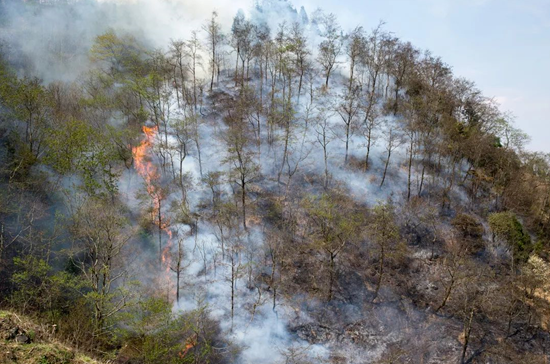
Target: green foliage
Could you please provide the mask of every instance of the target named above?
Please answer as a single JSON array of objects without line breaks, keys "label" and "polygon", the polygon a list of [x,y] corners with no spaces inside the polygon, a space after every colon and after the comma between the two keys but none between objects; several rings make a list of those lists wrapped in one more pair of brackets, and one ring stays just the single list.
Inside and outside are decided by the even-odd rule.
[{"label": "green foliage", "polygon": [[360,224],[360,215],[349,213],[348,212],[342,202],[338,200],[338,196],[334,196],[324,193],[320,197],[310,196],[303,200],[303,205],[307,212],[308,216],[313,223],[314,229],[311,236],[314,238],[314,244],[325,251],[334,252],[340,250],[352,237],[357,236],[357,230]]},{"label": "green foliage", "polygon": [[406,250],[406,247],[402,238],[396,215],[394,206],[390,203],[379,203],[371,209],[371,214],[368,218],[366,229],[367,235],[378,248],[380,256],[397,259],[402,257]]},{"label": "green foliage", "polygon": [[515,258],[522,261],[526,260],[533,249],[533,246],[529,234],[524,230],[523,226],[514,213],[507,211],[503,212],[490,214],[488,218],[489,225],[493,234],[493,241],[495,238],[500,239],[508,244],[512,250]]},{"label": "green foliage", "polygon": [[79,250],[80,256],[86,256],[86,260],[80,262],[80,268],[87,286],[79,291],[93,310],[93,320],[95,328],[95,334],[107,343],[112,339],[112,330],[121,311],[133,302],[132,286],[134,282],[129,282],[128,270],[124,263],[122,256],[125,247],[133,235],[132,229],[128,229],[128,222],[124,215],[124,210],[107,199],[89,198],[80,205],[73,215],[71,231],[76,242],[75,247]]},{"label": "green foliage", "polygon": [[311,238],[310,242],[313,249],[320,251],[324,254],[327,259],[327,263],[329,275],[328,280],[328,293],[327,297],[329,301],[333,298],[333,289],[337,272],[336,265],[336,259],[347,245],[359,238],[360,216],[352,211],[350,206],[346,206],[345,201],[342,196],[336,195],[331,195],[324,193],[320,197],[310,196],[305,198],[302,202],[310,224],[309,234]]},{"label": "green foliage", "polygon": [[66,123],[55,128],[49,129],[47,139],[48,151],[43,161],[50,165],[57,172],[61,174],[65,174],[73,172],[80,168],[92,143],[96,141],[96,132],[90,125],[85,122],[78,120],[71,120]]},{"label": "green foliage", "polygon": [[156,298],[151,298],[139,303],[135,310],[130,311],[126,315],[126,320],[129,330],[122,333],[130,339],[133,337],[135,343],[139,348],[139,355],[144,363],[155,363],[160,362],[170,354],[174,354],[178,351],[179,343],[175,337],[176,332],[180,329],[176,325],[170,306],[165,300]]},{"label": "green foliage", "polygon": [[11,279],[15,287],[15,289],[10,298],[11,304],[23,312],[41,312],[44,317],[51,319],[57,318],[68,310],[72,300],[79,298],[75,290],[82,288],[84,284],[79,278],[62,271],[57,273],[46,261],[30,255],[22,258],[17,257],[13,259],[16,270]]},{"label": "green foliage", "polygon": [[379,245],[396,243],[400,241],[401,236],[400,235],[399,228],[396,223],[396,219],[394,207],[390,204],[386,203],[385,204],[379,203],[372,210],[372,214],[369,219],[368,226],[368,233],[372,240]]},{"label": "green foliage", "polygon": [[118,161],[122,158],[121,153],[117,148],[117,143],[121,144],[121,134],[109,127],[104,130],[97,130],[87,123],[83,121],[73,119],[65,123],[49,130],[46,139],[47,151],[43,161],[48,164],[58,173],[62,175],[69,174],[76,174],[82,176],[82,183],[81,188],[91,196],[106,195],[110,196],[116,192],[118,188],[117,183],[119,174],[114,167]]},{"label": "green foliage", "polygon": [[31,153],[37,158],[42,150],[42,144],[50,119],[51,110],[53,103],[51,96],[43,86],[38,78],[14,78],[8,72],[0,88],[0,98],[11,113],[12,118],[22,123],[21,133]]},{"label": "green foliage", "polygon": [[143,50],[134,37],[128,36],[118,36],[112,29],[96,37],[95,42],[90,51],[90,59],[94,62],[104,63],[107,70],[114,76],[118,76],[127,73],[139,74],[143,65],[141,61],[141,56]]},{"label": "green foliage", "polygon": [[213,346],[213,341],[218,332],[216,327],[207,317],[208,309],[204,306],[184,314],[172,312],[172,305],[163,299],[152,297],[139,302],[134,309],[126,313],[124,322],[127,329],[122,330],[121,334],[135,349],[133,356],[145,364],[165,363],[169,364],[200,363],[208,363],[217,356]]}]

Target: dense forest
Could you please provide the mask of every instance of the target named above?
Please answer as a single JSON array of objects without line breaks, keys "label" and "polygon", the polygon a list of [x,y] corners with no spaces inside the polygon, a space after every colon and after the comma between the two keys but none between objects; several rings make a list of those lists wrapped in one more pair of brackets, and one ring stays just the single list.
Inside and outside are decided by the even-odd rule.
[{"label": "dense forest", "polygon": [[[284,0],[265,0],[239,11],[227,25],[215,11],[184,38],[168,37],[160,44],[146,34],[118,24],[118,17],[131,17],[133,4],[74,1],[0,1],[0,308],[32,319],[54,338],[106,363],[286,363],[547,363],[550,347],[550,155],[527,150],[528,136],[514,125],[511,117],[437,56],[395,37],[382,23],[372,28],[343,26],[334,15],[318,10],[308,13]],[[38,24],[43,20],[64,25],[51,34]],[[22,363],[1,353],[1,362]],[[41,357],[39,363],[70,363]],[[175,1],[167,8],[186,6]]]}]

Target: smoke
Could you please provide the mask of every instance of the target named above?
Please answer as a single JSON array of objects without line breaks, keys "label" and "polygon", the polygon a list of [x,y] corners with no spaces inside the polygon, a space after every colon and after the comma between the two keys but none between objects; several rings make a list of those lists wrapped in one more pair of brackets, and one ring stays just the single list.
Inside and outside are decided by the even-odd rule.
[{"label": "smoke", "polygon": [[[287,328],[292,316],[292,312],[285,302],[280,302],[276,309],[272,309],[270,294],[250,286],[246,274],[248,266],[255,263],[246,259],[247,253],[239,254],[235,268],[238,276],[235,282],[234,303],[235,304],[233,318],[231,312],[231,264],[223,259],[219,240],[214,233],[214,227],[207,224],[200,224],[198,236],[185,239],[185,264],[187,268],[185,272],[185,287],[182,291],[183,296],[175,306],[176,310],[186,311],[194,309],[203,304],[207,304],[213,318],[219,321],[225,334],[242,349],[240,359],[241,363],[285,363],[285,354],[291,348],[301,349],[303,357],[321,360],[329,354],[323,346],[311,345],[292,336]],[[246,251],[260,251],[263,239],[261,232],[254,229],[244,243]]]},{"label": "smoke", "polygon": [[[223,30],[228,32],[238,8],[254,21],[266,23],[275,32],[279,23],[285,21],[288,25],[306,16],[304,9],[301,13],[285,0],[264,0],[261,7],[250,0],[197,1],[187,0],[166,0],[162,1],[148,0],[45,0],[32,6],[20,1],[0,2],[0,40],[8,49],[12,62],[22,74],[38,76],[46,82],[59,81],[73,81],[89,68],[88,52],[96,37],[111,29],[120,34],[130,34],[147,46],[166,50],[171,39],[188,39],[192,31],[199,31],[215,10]],[[205,36],[203,31],[198,37]]]},{"label": "smoke", "polygon": [[120,34],[130,34],[144,44],[153,48],[166,49],[171,39],[187,39],[193,30],[200,30],[205,21],[211,16],[212,11],[217,11],[219,20],[224,28],[229,28],[237,7],[250,8],[251,4],[248,0],[226,1],[203,1],[199,2],[186,0],[158,1],[146,0],[107,0],[101,1],[83,0],[69,3],[64,3],[52,1],[33,6],[17,1],[0,3],[0,40],[8,50],[9,60],[14,64],[21,74],[38,76],[46,82],[59,81],[73,81],[89,68],[88,52],[96,37],[110,29]]},{"label": "smoke", "polygon": [[[46,5],[31,7],[18,2],[0,5],[4,15],[0,29],[0,37],[10,49],[10,60],[22,74],[35,75],[47,82],[76,80],[90,68],[88,53],[96,37],[110,29],[120,34],[129,34],[150,47],[166,50],[171,39],[188,39],[192,30],[200,30],[213,11],[217,10],[224,32],[229,30],[235,13],[241,7],[254,22],[268,24],[273,36],[279,24],[284,21],[288,24],[307,17],[305,11],[298,11],[286,1],[267,0],[264,7],[253,7],[250,0],[224,1],[202,1],[180,0],[164,1],[142,0],[84,0],[69,4],[53,6]],[[302,311],[299,320],[295,317],[293,297],[280,299],[274,311],[267,287],[258,287],[248,273],[258,262],[262,262],[263,234],[258,228],[252,228],[242,240],[242,250],[235,254],[236,266],[232,266],[221,247],[219,235],[214,226],[200,221],[197,234],[183,239],[185,271],[181,299],[175,305],[174,310],[188,311],[204,303],[208,306],[213,318],[219,321],[225,334],[243,349],[240,360],[244,363],[275,363],[290,362],[285,355],[293,354],[319,362],[327,359],[329,351],[328,346],[312,345],[290,333],[288,327],[300,320],[308,322],[322,322],[320,318],[311,319]],[[383,165],[384,143],[382,136],[373,148],[369,175],[343,167],[343,147],[339,116],[332,115],[329,121],[332,141],[328,148],[328,166],[333,184],[341,183],[360,203],[374,203],[378,200],[383,200],[404,189],[405,173],[400,167],[405,157],[404,148],[396,150],[389,171],[395,175],[387,181],[384,190],[379,187]],[[217,120],[200,128],[204,166],[204,173],[227,169],[222,160],[228,150],[219,139],[221,123]],[[311,150],[299,174],[322,174],[325,164],[313,124],[304,138],[305,150]],[[136,210],[140,208],[135,192],[144,189],[140,177],[127,171],[121,179],[120,187],[129,207]],[[379,342],[371,344],[369,358],[375,359],[384,350],[381,342],[401,328],[391,324],[399,313],[379,311],[381,322],[378,326],[387,328]],[[264,175],[274,181],[281,162],[282,149],[279,145],[262,154],[260,164]],[[191,189],[188,197],[191,211],[196,211],[201,202],[210,198],[208,190],[199,186]],[[195,182],[201,181],[197,156],[191,155],[184,161],[183,170],[191,175]],[[358,134],[351,137],[350,155],[358,160],[363,159],[364,141]],[[314,49],[317,42],[316,29],[312,26],[309,30],[310,49]],[[174,225],[170,229],[183,235],[189,227]],[[334,85],[330,99],[343,92],[343,87]],[[298,163],[301,151],[295,148],[292,163]],[[355,351],[355,345],[349,340],[349,346],[343,348]],[[298,111],[303,114],[305,105],[297,105]],[[174,201],[180,196],[175,194],[167,199]],[[318,89],[322,82],[317,80],[313,88]],[[235,305],[232,311],[230,302],[233,295]],[[238,273],[235,279],[232,271],[235,267]],[[232,293],[232,279],[235,289]]]}]

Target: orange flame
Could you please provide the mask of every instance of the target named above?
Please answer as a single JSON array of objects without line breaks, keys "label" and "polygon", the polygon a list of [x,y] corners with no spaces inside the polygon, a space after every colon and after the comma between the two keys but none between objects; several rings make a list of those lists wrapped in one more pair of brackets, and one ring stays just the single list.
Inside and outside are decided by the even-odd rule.
[{"label": "orange flame", "polygon": [[159,188],[156,183],[160,178],[157,167],[152,163],[150,158],[148,155],[153,144],[155,136],[158,130],[158,127],[149,127],[143,126],[143,132],[145,133],[146,137],[139,146],[133,148],[132,152],[133,154],[135,164],[135,168],[138,173],[145,181],[148,194],[151,196],[154,205],[152,213],[153,217],[157,214],[160,207],[160,202],[162,195],[160,188]]},{"label": "orange flame", "polygon": [[[162,215],[161,206],[161,202],[165,196],[159,184],[160,176],[158,169],[154,164],[149,155],[158,131],[158,126],[151,127],[143,126],[142,129],[145,135],[145,139],[137,146],[132,148],[132,152],[134,160],[134,166],[136,171],[145,181],[147,193],[151,198],[152,204],[151,217],[153,222],[168,235],[168,240],[166,245],[162,251],[161,260],[164,267],[164,276],[162,280],[169,288],[172,293],[175,294],[175,288],[170,278],[171,258],[170,254],[172,246],[172,241],[173,233],[169,226],[169,221]],[[160,220],[156,218],[160,216]]]},{"label": "orange flame", "polygon": [[197,339],[197,335],[196,334],[191,337],[187,339],[185,345],[185,349],[183,350],[179,353],[179,357],[183,359],[187,354],[189,350],[193,348],[197,345],[198,341]]}]

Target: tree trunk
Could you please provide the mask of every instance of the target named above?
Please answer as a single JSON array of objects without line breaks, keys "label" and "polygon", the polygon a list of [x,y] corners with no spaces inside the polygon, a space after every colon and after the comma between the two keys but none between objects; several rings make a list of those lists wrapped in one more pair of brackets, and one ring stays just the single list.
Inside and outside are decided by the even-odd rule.
[{"label": "tree trunk", "polygon": [[365,159],[365,173],[368,169],[368,166],[370,150],[371,146],[371,132],[369,129],[368,133],[367,148]]},{"label": "tree trunk", "polygon": [[388,154],[387,157],[383,174],[383,177],[381,182],[380,187],[382,187],[385,181],[386,176],[388,168],[391,155],[391,150],[392,149],[388,150]]},{"label": "tree trunk", "polygon": [[449,298],[452,291],[452,289],[454,285],[454,279],[453,276],[449,285],[446,290],[444,298],[440,305],[437,307],[435,311],[436,313],[440,311],[446,304]]},{"label": "tree trunk", "polygon": [[241,191],[242,207],[243,223],[243,227],[246,231],[247,230],[246,219],[246,183],[244,179],[244,177],[242,177],[241,180]]},{"label": "tree trunk", "polygon": [[464,340],[461,358],[461,363],[464,364],[465,362],[466,354],[469,342],[471,332],[473,316],[474,315],[474,311],[475,310],[471,309],[467,323],[465,323],[464,332]]},{"label": "tree trunk", "polygon": [[336,255],[332,252],[329,252],[330,261],[329,276],[329,282],[328,299],[329,303],[332,300],[333,296],[333,288],[335,276],[335,259]]},{"label": "tree trunk", "polygon": [[346,124],[346,133],[345,152],[345,165],[349,164],[348,163],[349,145],[350,133],[351,121],[349,118],[348,121]]},{"label": "tree trunk", "polygon": [[410,200],[411,192],[411,181],[412,167],[413,155],[414,141],[414,137],[415,136],[411,135],[409,150],[408,170],[407,187],[407,200]]},{"label": "tree trunk", "polygon": [[383,244],[381,247],[379,266],[379,268],[378,277],[374,294],[372,301],[373,302],[377,299],[382,280],[383,274],[384,263],[385,257],[385,252]]},{"label": "tree trunk", "polygon": [[234,312],[235,294],[235,281],[236,277],[235,266],[235,261],[234,252],[231,252],[232,256],[231,257],[231,332],[233,329]]},{"label": "tree trunk", "polygon": [[159,264],[162,268],[162,221],[161,204],[161,200],[160,196],[157,197],[158,203],[158,233],[159,253]]},{"label": "tree trunk", "polygon": [[215,41],[213,41],[212,46],[212,71],[210,87],[210,92],[212,92],[213,88],[214,81],[215,75],[215,67],[216,63],[215,50]]},{"label": "tree trunk", "polygon": [[238,47],[237,50],[236,63],[235,72],[235,76],[234,74],[235,80],[235,87],[237,87],[238,83],[238,74],[239,62],[240,52]]},{"label": "tree trunk", "polygon": [[302,67],[304,67],[301,64],[299,81],[298,94],[298,98],[300,98],[303,81],[303,78],[304,72]]},{"label": "tree trunk", "polygon": [[199,165],[199,170],[201,178],[203,177],[203,172],[201,154],[201,150],[199,140],[200,138],[198,134],[198,126],[196,126],[196,134],[197,134],[194,139],[197,150],[197,154]]},{"label": "tree trunk", "polygon": [[[324,184],[324,188],[327,189],[328,187],[329,174],[328,169],[328,163],[327,146],[325,145],[323,146],[324,156],[325,173]],[[325,135],[324,138],[325,140]]]}]

